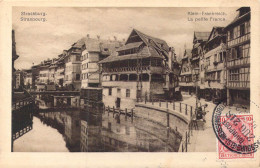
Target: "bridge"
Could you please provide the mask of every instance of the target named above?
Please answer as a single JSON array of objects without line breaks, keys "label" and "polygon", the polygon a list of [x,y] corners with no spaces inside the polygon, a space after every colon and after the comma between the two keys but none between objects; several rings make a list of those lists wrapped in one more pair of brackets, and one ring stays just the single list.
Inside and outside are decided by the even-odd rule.
[{"label": "bridge", "polygon": [[55,95],[59,96],[63,95],[70,96],[68,95],[73,96],[78,96],[80,95],[80,91],[30,91],[28,92],[32,95]]}]

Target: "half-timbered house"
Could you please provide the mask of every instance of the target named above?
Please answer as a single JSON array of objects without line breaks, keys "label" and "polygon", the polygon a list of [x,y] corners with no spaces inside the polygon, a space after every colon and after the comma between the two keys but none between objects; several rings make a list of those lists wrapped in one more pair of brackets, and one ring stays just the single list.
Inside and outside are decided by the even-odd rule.
[{"label": "half-timbered house", "polygon": [[81,88],[93,87],[97,87],[101,85],[100,78],[101,74],[100,73],[100,69],[98,63],[100,61],[112,54],[115,50],[121,46],[122,46],[122,43],[120,42],[115,38],[115,40],[101,40],[99,36],[96,38],[91,38],[88,36],[83,47],[83,50],[81,58],[82,63],[81,66],[81,73],[82,79]]},{"label": "half-timbered house", "polygon": [[[102,66],[102,84],[104,97],[103,100],[106,105],[118,107],[133,107],[134,101],[145,100],[159,98],[164,98],[165,92],[172,90],[172,87],[175,87],[174,77],[172,60],[173,62],[175,55],[173,49],[170,48],[165,41],[160,39],[149,36],[135,29],[133,29],[125,43],[125,45],[117,49],[117,51],[110,56],[99,62]],[[167,85],[166,81],[170,82]],[[171,62],[169,65],[168,61]]]},{"label": "half-timbered house", "polygon": [[[192,73],[192,80],[195,84],[196,81],[197,84],[194,85],[194,87],[192,91],[194,93],[196,89],[197,86],[198,88],[198,97],[200,97],[205,98],[204,81],[205,83],[204,74],[204,61],[205,47],[206,41],[207,41],[210,34],[210,32],[194,32],[193,44],[192,55],[191,63]],[[199,71],[198,75],[197,73],[196,75],[194,69],[198,69]]]},{"label": "half-timbered house", "polygon": [[192,76],[191,61],[190,63],[192,55],[191,54],[191,49],[185,49],[184,54],[182,60],[181,71],[179,79],[179,85],[182,93],[191,94],[193,87],[194,84],[192,80]]},{"label": "half-timbered house", "polygon": [[83,37],[83,38],[79,40],[71,46],[71,47],[67,52],[66,56],[65,57],[65,78],[64,82],[68,89],[71,90],[75,90],[73,89],[79,90],[81,87],[81,56],[85,39],[87,38],[85,37]]},{"label": "half-timbered house", "polygon": [[227,81],[227,103],[230,105],[242,105],[249,108],[250,102],[250,13],[250,7],[242,7],[237,10],[238,14],[236,18],[228,25],[224,28],[227,32],[227,44],[228,48],[227,67],[228,76]]},{"label": "half-timbered house", "polygon": [[217,103],[218,102],[226,102],[226,47],[226,35],[224,31],[224,27],[213,27],[208,40],[206,44],[206,48],[205,50],[206,52],[204,56],[205,60],[204,64],[205,70],[205,96],[206,100],[212,101]]}]

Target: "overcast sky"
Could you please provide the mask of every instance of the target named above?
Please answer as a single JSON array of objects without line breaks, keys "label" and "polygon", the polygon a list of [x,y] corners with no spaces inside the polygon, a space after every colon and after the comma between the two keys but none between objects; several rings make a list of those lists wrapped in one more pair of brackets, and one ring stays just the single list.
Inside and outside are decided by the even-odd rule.
[{"label": "overcast sky", "polygon": [[[211,31],[213,26],[225,26],[235,18],[237,8],[43,8],[13,7],[13,28],[15,31],[17,52],[20,57],[16,60],[15,65],[16,69],[30,68],[32,63],[37,64],[46,59],[57,57],[64,49],[68,49],[75,42],[88,34],[95,39],[98,34],[103,39],[113,39],[115,35],[118,40],[127,39],[132,29],[134,28],[146,34],[165,40],[169,46],[173,46],[178,54],[182,53],[185,43],[188,48],[192,48],[193,31]],[[188,21],[188,17],[193,18],[197,17],[198,18],[203,17],[200,15],[196,16],[188,15],[188,12],[203,12],[224,12],[227,14],[223,16],[214,16],[220,18],[225,18],[225,21]],[[21,12],[46,12],[46,22],[30,22],[20,21],[21,17],[32,17],[30,16],[21,16]],[[206,17],[210,20],[210,16]]]}]

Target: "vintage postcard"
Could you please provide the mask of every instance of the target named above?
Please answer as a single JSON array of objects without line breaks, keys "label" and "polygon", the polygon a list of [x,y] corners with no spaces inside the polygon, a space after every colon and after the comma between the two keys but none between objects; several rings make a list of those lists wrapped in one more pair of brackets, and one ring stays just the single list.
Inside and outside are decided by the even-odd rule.
[{"label": "vintage postcard", "polygon": [[260,167],[259,152],[260,142],[259,129],[260,97],[259,62],[259,2],[226,1],[221,4],[217,1],[196,3],[191,1],[184,2],[178,1],[168,1],[119,2],[114,1],[80,2],[27,2],[4,1],[0,3],[1,11],[1,87],[1,120],[0,161],[1,167],[174,167]]}]

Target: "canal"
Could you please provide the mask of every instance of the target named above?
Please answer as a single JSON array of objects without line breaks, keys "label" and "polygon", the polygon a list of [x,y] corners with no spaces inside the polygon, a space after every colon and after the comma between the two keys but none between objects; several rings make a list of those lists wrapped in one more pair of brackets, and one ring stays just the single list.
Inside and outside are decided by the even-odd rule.
[{"label": "canal", "polygon": [[23,152],[178,152],[181,141],[181,136],[176,132],[160,124],[145,118],[141,118],[135,117],[133,121],[127,119],[122,115],[119,119],[100,108],[90,107],[67,110],[57,110],[34,113],[33,120],[33,129],[29,132],[18,139],[14,143],[14,152],[18,151]]}]

